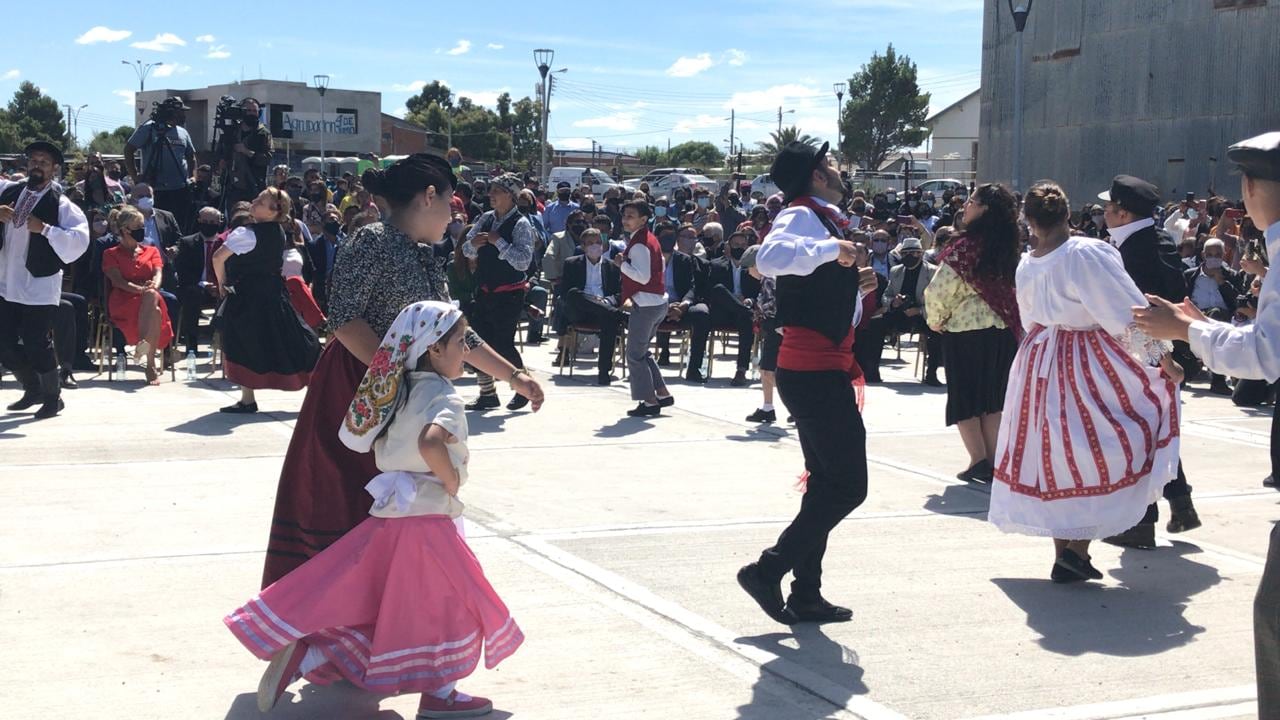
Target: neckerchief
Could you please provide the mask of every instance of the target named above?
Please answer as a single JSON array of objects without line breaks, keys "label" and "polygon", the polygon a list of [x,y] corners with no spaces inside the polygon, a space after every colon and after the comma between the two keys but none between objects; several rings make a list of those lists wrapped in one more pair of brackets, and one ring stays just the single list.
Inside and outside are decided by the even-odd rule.
[{"label": "neckerchief", "polygon": [[[843,232],[850,227],[850,220],[833,205],[823,203],[811,196],[801,196],[791,202],[789,207],[806,207],[827,219],[830,223]],[[841,235],[838,239],[844,239]]]}]

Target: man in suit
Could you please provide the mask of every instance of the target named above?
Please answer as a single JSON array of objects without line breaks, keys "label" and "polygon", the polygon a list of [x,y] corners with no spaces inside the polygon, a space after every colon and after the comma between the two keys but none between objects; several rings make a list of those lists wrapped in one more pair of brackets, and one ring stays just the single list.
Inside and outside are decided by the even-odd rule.
[{"label": "man in suit", "polygon": [[[704,383],[705,379],[701,371],[712,323],[710,310],[704,300],[708,288],[710,267],[708,261],[695,255],[698,231],[690,224],[686,224],[677,231],[673,223],[665,222],[657,226],[659,243],[664,255],[665,285],[669,303],[666,323],[672,323],[689,330],[691,337],[691,352],[685,377],[689,382]],[[669,333],[658,333],[659,365],[669,365]]]},{"label": "man in suit", "polygon": [[612,366],[619,330],[627,321],[627,314],[621,308],[621,272],[615,264],[603,260],[605,247],[600,232],[593,228],[587,228],[579,237],[583,253],[564,260],[560,291],[570,322],[597,325],[600,329],[600,344],[598,356],[598,384],[605,386],[612,384]]},{"label": "man in suit", "polygon": [[342,229],[342,215],[335,208],[325,212],[320,234],[314,237],[313,242],[307,246],[311,258],[313,294],[321,310],[327,314],[328,310],[328,282],[338,247],[345,238]]},{"label": "man in suit", "polygon": [[[1162,230],[1157,230],[1153,215],[1161,197],[1155,185],[1127,174],[1114,177],[1111,189],[1098,195],[1104,202],[1104,216],[1110,242],[1119,249],[1126,271],[1142,293],[1162,297],[1169,302],[1180,303],[1186,295],[1185,269],[1173,240]],[[1173,534],[1200,527],[1201,523],[1191,498],[1191,490],[1180,461],[1177,476],[1166,485],[1163,492],[1171,507],[1171,516],[1166,529]],[[1147,549],[1155,547],[1154,525],[1158,518],[1158,505],[1153,502],[1139,524],[1119,535],[1106,539],[1110,544]],[[1177,342],[1174,348],[1175,357],[1185,368],[1190,364],[1183,359],[1191,356],[1185,343]],[[1192,368],[1187,368],[1186,377],[1193,377]]]},{"label": "man in suit", "polygon": [[188,353],[198,353],[198,329],[199,315],[202,308],[216,306],[217,300],[216,280],[212,267],[212,255],[223,244],[218,236],[223,227],[222,216],[218,208],[207,206],[200,209],[197,217],[196,232],[179,240],[175,262],[181,310],[181,335],[179,341],[185,343]]},{"label": "man in suit", "polygon": [[737,387],[747,386],[746,371],[749,367],[754,337],[754,318],[752,306],[760,291],[760,282],[754,279],[747,270],[738,264],[750,242],[746,233],[734,232],[727,239],[727,253],[711,262],[709,288],[707,294],[707,301],[710,308],[713,327],[730,326],[736,328],[738,335],[737,369],[731,385]]},{"label": "man in suit", "polygon": [[[1242,274],[1224,263],[1225,245],[1222,239],[1212,238],[1205,242],[1201,252],[1203,260],[1201,264],[1184,272],[1186,295],[1199,310],[1209,319],[1229,323],[1245,293]],[[1225,374],[1211,373],[1211,393],[1231,396],[1232,390],[1227,384]]]},{"label": "man in suit", "polygon": [[925,341],[927,352],[925,384],[936,387],[943,385],[936,375],[941,362],[941,335],[929,329],[925,316],[924,292],[937,270],[937,266],[924,261],[922,243],[918,238],[908,237],[903,242],[900,251],[901,263],[892,266],[882,297],[885,311],[871,320],[866,331],[866,343],[859,342],[854,346],[865,348],[857,357],[869,382],[880,382],[879,368],[885,337],[892,333],[920,332]]}]

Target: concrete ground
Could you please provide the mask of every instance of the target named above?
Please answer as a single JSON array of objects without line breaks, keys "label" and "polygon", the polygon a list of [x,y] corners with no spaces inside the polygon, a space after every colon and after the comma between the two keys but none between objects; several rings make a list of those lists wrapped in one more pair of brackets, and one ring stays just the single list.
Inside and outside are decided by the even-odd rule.
[{"label": "concrete ground", "polygon": [[[1096,545],[1095,563],[1108,574],[1103,582],[1061,587],[1047,581],[1053,553],[1048,541],[1001,534],[985,522],[988,490],[953,479],[966,462],[958,436],[943,425],[945,390],[926,388],[912,378],[913,355],[886,350],[886,384],[869,388],[866,409],[872,477],[869,501],[832,533],[823,593],[856,611],[850,624],[786,628],[768,620],[735,584],[734,571],[770,544],[799,505],[794,480],[803,465],[793,427],[745,424],[761,392],[727,387],[731,361],[722,358],[708,387],[671,381],[678,405],[658,419],[631,421],[625,383],[599,388],[585,356],[574,379],[553,373],[549,344],[525,353],[548,391],[542,413],[499,411],[471,418],[472,481],[465,490],[470,542],[528,637],[522,649],[496,671],[477,671],[461,688],[495,699],[494,718],[730,718],[776,720],[831,718],[1174,719],[1256,717],[1251,610],[1279,497],[1258,482],[1267,474],[1270,409],[1246,410],[1196,390],[1185,393],[1183,458],[1205,526],[1146,552]],[[0,528],[0,676],[0,716],[6,718],[257,719],[254,691],[264,665],[239,646],[220,619],[257,589],[278,473],[303,395],[261,392],[262,413],[248,418],[217,413],[237,393],[217,378],[145,388],[136,369],[124,382],[84,377],[59,419],[33,424],[27,415],[0,415]],[[278,718],[413,718],[417,697],[376,697],[345,686],[315,687],[300,683],[271,715]],[[0,393],[5,403],[17,397],[10,378]]]}]

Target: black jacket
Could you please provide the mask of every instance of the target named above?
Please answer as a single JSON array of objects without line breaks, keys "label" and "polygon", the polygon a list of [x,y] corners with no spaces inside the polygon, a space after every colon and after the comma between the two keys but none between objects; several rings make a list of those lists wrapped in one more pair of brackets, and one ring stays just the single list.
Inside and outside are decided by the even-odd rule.
[{"label": "black jacket", "polygon": [[[199,232],[183,237],[179,240],[177,255],[173,263],[177,275],[178,287],[185,289],[196,285],[201,281],[205,267],[205,245],[203,236]],[[216,283],[216,279],[210,278],[209,282]]]},{"label": "black jacket", "polygon": [[1168,234],[1151,226],[1138,231],[1126,239],[1119,249],[1125,269],[1142,293],[1159,296],[1171,302],[1180,302],[1187,294],[1186,282],[1183,275],[1186,267],[1181,261],[1177,248]]},{"label": "black jacket", "polygon": [[[573,288],[585,292],[587,272],[587,258],[583,255],[576,255],[565,260],[560,281],[561,285],[560,293],[566,293]],[[603,291],[606,298],[610,298],[621,304],[621,273],[618,267],[612,263],[602,258],[600,264],[602,271],[601,279]]]},{"label": "black jacket", "polygon": [[674,290],[679,302],[699,303],[703,301],[710,286],[710,263],[705,259],[680,252],[674,252],[671,257]]},{"label": "black jacket", "polygon": [[[1246,292],[1243,285],[1243,273],[1236,271],[1225,265],[1222,270],[1225,282],[1218,285],[1218,289],[1229,312],[1234,313]],[[1204,273],[1201,267],[1185,270],[1184,276],[1185,280],[1185,292],[1188,297],[1192,296],[1198,278]]]},{"label": "black jacket", "polygon": [[[733,267],[730,259],[726,257],[721,257],[710,262],[710,286],[723,285],[732,292],[734,287],[733,278]],[[748,270],[743,268],[740,279],[742,296],[747,299],[753,299],[758,296],[760,289],[760,282],[751,276]]]}]

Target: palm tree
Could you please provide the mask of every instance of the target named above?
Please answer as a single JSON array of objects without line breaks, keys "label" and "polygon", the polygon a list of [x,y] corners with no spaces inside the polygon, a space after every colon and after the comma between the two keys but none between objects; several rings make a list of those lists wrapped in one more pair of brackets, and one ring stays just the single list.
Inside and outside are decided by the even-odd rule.
[{"label": "palm tree", "polygon": [[810,135],[801,132],[795,125],[786,127],[778,131],[771,132],[769,140],[758,143],[759,153],[765,157],[761,159],[767,164],[771,162],[778,152],[789,143],[797,141],[808,145],[815,146],[819,144],[818,139]]}]

